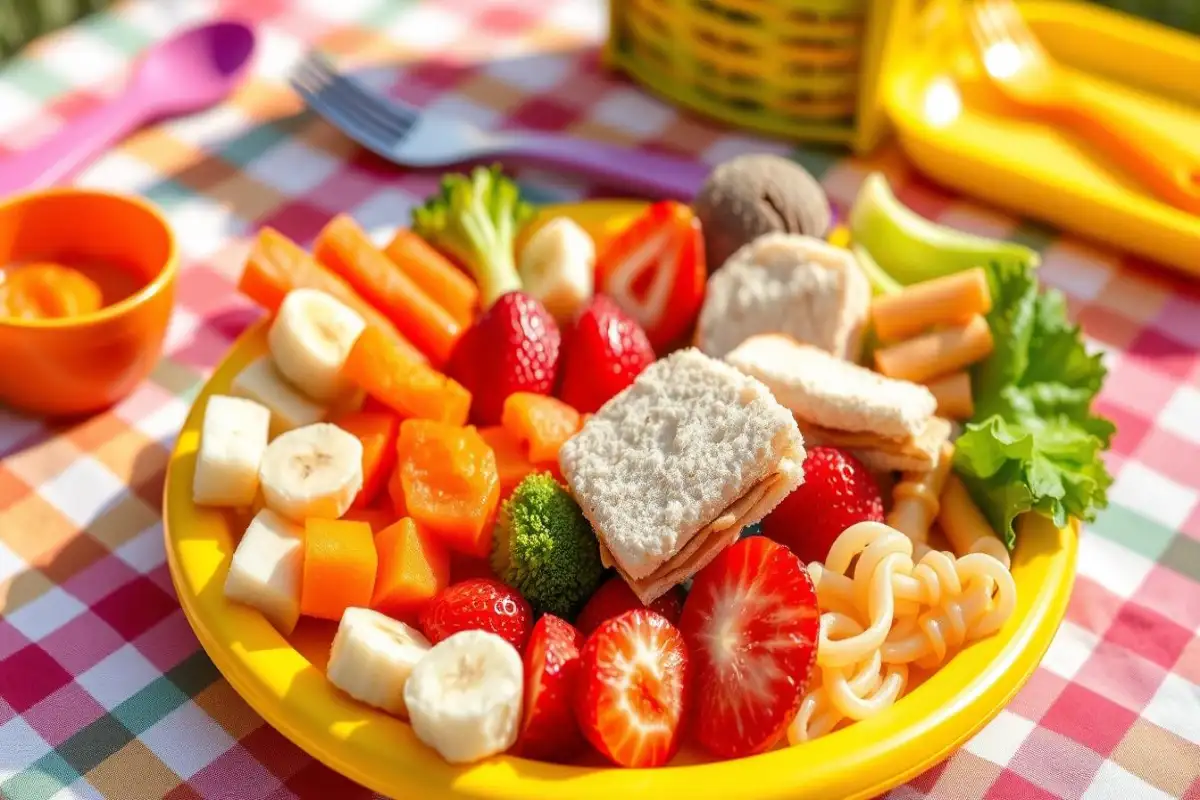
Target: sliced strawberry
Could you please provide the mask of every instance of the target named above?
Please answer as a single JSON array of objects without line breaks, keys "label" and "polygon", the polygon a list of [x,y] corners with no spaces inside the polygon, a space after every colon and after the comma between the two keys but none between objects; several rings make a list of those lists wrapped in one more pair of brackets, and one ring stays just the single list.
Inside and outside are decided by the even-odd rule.
[{"label": "sliced strawberry", "polygon": [[578,315],[565,343],[566,353],[562,369],[563,381],[560,396],[563,401],[582,413],[595,412],[611,398],[633,383],[636,377],[655,360],[654,350],[640,326],[619,308],[614,301],[602,295],[596,295]]},{"label": "sliced strawberry", "polygon": [[421,612],[419,622],[421,630],[431,643],[435,644],[462,630],[482,630],[494,633],[512,644],[518,651],[522,651],[529,637],[532,624],[532,612],[528,603],[517,591],[497,580],[482,578],[473,578],[449,586],[433,598]]},{"label": "sliced strawberry", "polygon": [[740,540],[723,551],[695,577],[679,623],[693,660],[696,704],[694,714],[696,738],[705,749],[721,758],[737,758],[766,751],[776,742],[796,714],[815,662],[819,625],[819,613],[814,585],[802,562],[787,548],[761,535]]},{"label": "sliced strawberry", "polygon": [[635,610],[606,621],[587,639],[580,657],[578,684],[574,705],[576,719],[584,736],[600,753],[620,767],[655,767],[667,763],[677,752],[681,738],[683,720],[690,693],[689,655],[680,632],[660,615],[646,610]]},{"label": "sliced strawberry", "polygon": [[589,599],[576,619],[576,626],[584,636],[588,636],[605,621],[631,610],[647,608],[661,615],[673,624],[677,624],[683,607],[683,594],[677,587],[673,588],[646,607],[620,576],[613,576],[600,586]]},{"label": "sliced strawberry", "polygon": [[577,683],[580,650],[585,642],[582,634],[568,622],[546,613],[535,623],[524,658],[525,691],[522,727],[513,753],[526,758],[559,762],[567,761],[582,749],[584,742],[573,714],[572,703]]},{"label": "sliced strawberry", "polygon": [[707,276],[700,224],[689,206],[675,201],[661,201],[652,205],[638,218],[608,244],[597,260],[596,283],[599,290],[613,298],[619,306],[642,326],[655,350],[660,352],[680,339],[692,325],[702,305]]}]

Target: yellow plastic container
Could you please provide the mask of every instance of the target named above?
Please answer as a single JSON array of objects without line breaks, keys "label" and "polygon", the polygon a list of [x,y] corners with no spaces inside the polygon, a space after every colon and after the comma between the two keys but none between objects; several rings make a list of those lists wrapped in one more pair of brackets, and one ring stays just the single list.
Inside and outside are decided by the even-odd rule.
[{"label": "yellow plastic container", "polygon": [[884,64],[898,46],[919,4],[918,0],[610,0],[610,34],[604,51],[606,62],[673,102],[746,129],[797,140],[840,143],[866,152],[879,142],[886,130],[879,89]]},{"label": "yellow plastic container", "polygon": [[[335,625],[306,618],[286,640],[258,612],[226,601],[223,588],[233,551],[247,520],[192,504],[192,485],[204,408],[210,395],[227,392],[236,372],[266,351],[266,323],[259,323],[237,342],[197,399],[180,434],[169,465],[164,500],[165,543],[169,566],[182,608],[208,654],[233,687],[268,723],[332,768],[386,796],[405,799],[474,798],[493,800],[603,800],[681,796],[696,800],[746,798],[765,800],[852,800],[876,796],[940,762],[997,714],[1036,669],[1064,614],[1072,586],[1077,540],[1076,526],[1058,529],[1041,517],[1023,518],[1012,570],[1018,596],[1014,615],[997,634],[969,645],[882,714],[796,747],[785,747],[752,758],[711,763],[701,754],[686,748],[669,767],[655,770],[625,770],[604,766],[598,758],[581,765],[563,766],[503,756],[465,767],[450,766],[418,741],[407,723],[352,701],[327,682],[324,673]],[[637,209],[631,203],[587,204],[565,210],[590,230],[605,230],[610,214],[629,215]]]}]

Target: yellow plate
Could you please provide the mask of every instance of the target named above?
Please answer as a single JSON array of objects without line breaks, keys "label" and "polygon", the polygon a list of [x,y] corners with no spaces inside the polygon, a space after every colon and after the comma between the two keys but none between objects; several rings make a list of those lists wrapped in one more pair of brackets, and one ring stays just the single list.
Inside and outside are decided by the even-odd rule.
[{"label": "yellow plate", "polygon": [[[1200,274],[1200,218],[1160,202],[1145,192],[1135,178],[1123,174],[1104,154],[1090,151],[1081,139],[1038,122],[1024,121],[1007,106],[984,77],[959,11],[965,4],[935,0],[913,27],[905,55],[890,62],[892,77],[885,87],[885,101],[904,151],[922,170],[944,185],[1196,275]],[[1086,90],[1094,91],[1182,143],[1192,142],[1200,150],[1200,40],[1093,4],[1044,0],[1021,3],[1022,12],[1034,33],[1054,56],[1080,73]]]},{"label": "yellow plate", "polygon": [[[1024,520],[1013,568],[1019,599],[1013,619],[995,636],[970,645],[886,712],[809,743],[738,761],[706,764],[696,753],[683,752],[672,767],[655,770],[624,770],[590,766],[573,768],[501,756],[468,768],[451,767],[417,741],[406,723],[358,704],[337,692],[322,674],[335,626],[305,619],[290,639],[283,638],[258,612],[225,601],[222,592],[228,566],[240,531],[232,515],[192,505],[191,487],[204,407],[209,396],[227,391],[236,372],[267,349],[262,322],[243,335],[200,393],[180,434],[169,465],[164,500],[166,552],[181,605],[204,648],[228,681],[261,716],[314,757],[375,791],[395,798],[461,798],[571,800],[681,796],[695,799],[744,797],[807,800],[870,798],[918,774],[943,759],[1001,710],[1036,668],[1064,614],[1073,579],[1077,535],[1073,528],[1058,530],[1038,517]],[[598,211],[615,211],[632,217],[637,203],[586,204],[574,209],[587,228],[610,229]]]}]

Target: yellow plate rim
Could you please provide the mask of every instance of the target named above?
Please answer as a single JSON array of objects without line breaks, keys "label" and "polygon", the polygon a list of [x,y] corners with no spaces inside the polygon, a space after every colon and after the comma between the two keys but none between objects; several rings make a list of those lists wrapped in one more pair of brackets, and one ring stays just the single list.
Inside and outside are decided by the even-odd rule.
[{"label": "yellow plate rim", "polygon": [[652,770],[627,770],[561,766],[502,756],[468,767],[451,767],[418,742],[406,723],[360,705],[342,695],[258,613],[226,602],[221,592],[233,545],[226,513],[193,506],[191,488],[200,426],[207,397],[225,390],[238,369],[265,350],[265,321],[259,321],[241,336],[194,401],[169,462],[164,491],[164,536],[168,563],[182,609],[208,655],[232,686],[260,716],[316,759],[375,791],[394,797],[576,800],[684,792],[693,798],[869,798],[914,777],[943,759],[999,712],[1035,670],[1063,618],[1073,582],[1078,524],[1059,530],[1040,518],[1024,518],[1014,569],[1019,595],[1015,617],[995,636],[970,645],[888,711],[807,744],[741,760]]}]

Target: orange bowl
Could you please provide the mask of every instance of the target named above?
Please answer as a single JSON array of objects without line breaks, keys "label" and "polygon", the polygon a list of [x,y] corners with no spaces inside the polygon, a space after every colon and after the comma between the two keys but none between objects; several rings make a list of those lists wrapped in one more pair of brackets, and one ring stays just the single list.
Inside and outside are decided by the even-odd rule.
[{"label": "orange bowl", "polygon": [[63,188],[14,196],[0,201],[0,266],[29,262],[94,263],[117,267],[133,275],[140,287],[130,295],[92,313],[53,319],[19,319],[0,315],[0,402],[28,412],[57,416],[78,414],[105,408],[123,397],[148,375],[159,359],[172,307],[179,264],[175,238],[165,218],[150,204],[138,198],[90,190]]}]

